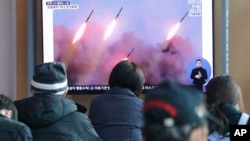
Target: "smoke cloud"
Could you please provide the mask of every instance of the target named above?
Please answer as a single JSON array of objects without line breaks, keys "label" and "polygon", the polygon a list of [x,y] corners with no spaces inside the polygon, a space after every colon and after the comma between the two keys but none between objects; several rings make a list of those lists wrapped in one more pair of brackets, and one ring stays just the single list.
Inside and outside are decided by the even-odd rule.
[{"label": "smoke cloud", "polygon": [[[133,47],[134,50],[128,59],[134,62],[140,66],[145,75],[146,84],[151,85],[155,85],[167,78],[173,79],[185,84],[190,84],[189,79],[188,81],[189,74],[186,73],[187,69],[187,66],[193,57],[200,56],[195,47],[189,39],[184,39],[180,36],[176,35],[172,40],[170,45],[166,45],[165,41],[159,41],[159,44],[149,44],[145,41],[141,40],[143,38],[139,38],[132,32],[128,32],[123,34],[120,39],[113,41],[104,41],[103,37],[105,30],[100,26],[94,23],[89,22],[83,36],[77,43],[72,46],[73,50],[70,55],[69,59],[66,63],[69,81],[69,85],[107,85],[109,74],[114,66],[116,64],[127,56]],[[65,54],[66,49],[70,47],[74,36],[75,31],[70,31],[62,26],[54,25],[54,37],[55,41],[54,48],[55,61],[63,61],[62,59]],[[167,52],[161,51],[165,48],[169,48]]]}]

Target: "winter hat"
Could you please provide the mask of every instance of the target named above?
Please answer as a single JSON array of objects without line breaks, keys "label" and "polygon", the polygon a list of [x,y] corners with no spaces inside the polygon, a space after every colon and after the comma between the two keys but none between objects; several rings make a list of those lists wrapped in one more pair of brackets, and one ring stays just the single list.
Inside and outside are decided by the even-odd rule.
[{"label": "winter hat", "polygon": [[31,81],[31,86],[35,92],[36,93],[45,93],[52,94],[61,95],[67,90],[68,90],[67,76],[66,69],[64,64],[59,62],[50,62],[46,63],[40,64],[35,67],[33,78]]},{"label": "winter hat", "polygon": [[203,119],[205,119],[206,113],[203,94],[194,88],[190,86],[180,84],[176,82],[170,80],[166,80],[159,85],[155,89],[151,90],[146,94],[143,112],[145,120],[145,124],[160,124],[166,126],[180,126],[189,124],[198,123]]}]

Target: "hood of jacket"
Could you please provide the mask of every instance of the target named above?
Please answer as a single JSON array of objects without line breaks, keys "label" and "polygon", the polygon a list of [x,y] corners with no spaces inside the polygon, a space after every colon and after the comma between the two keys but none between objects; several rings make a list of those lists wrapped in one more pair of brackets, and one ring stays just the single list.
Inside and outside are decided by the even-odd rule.
[{"label": "hood of jacket", "polygon": [[219,105],[219,108],[228,119],[229,120],[229,124],[236,124],[237,126],[240,117],[242,113],[243,112],[241,112],[234,107],[236,106],[229,104],[223,103]]},{"label": "hood of jacket", "polygon": [[56,122],[60,120],[66,116],[76,111],[78,111],[74,102],[70,100],[57,95],[49,94],[36,94],[35,96],[18,101],[14,102],[17,108],[18,112],[18,120],[25,123],[26,124],[31,127],[40,127],[47,126]]}]

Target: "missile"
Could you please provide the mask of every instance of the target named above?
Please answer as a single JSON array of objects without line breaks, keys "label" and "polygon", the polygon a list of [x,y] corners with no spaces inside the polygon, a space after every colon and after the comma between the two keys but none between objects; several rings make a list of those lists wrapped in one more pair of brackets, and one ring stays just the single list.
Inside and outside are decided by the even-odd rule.
[{"label": "missile", "polygon": [[129,57],[132,53],[134,50],[134,48],[132,48],[132,49],[127,56],[128,59]]},{"label": "missile", "polygon": [[116,16],[115,20],[116,19],[120,16],[119,15],[121,12],[123,8],[122,6],[121,8]]},{"label": "missile", "polygon": [[181,23],[189,12],[188,10],[185,15],[184,15],[180,21],[180,23]]},{"label": "missile", "polygon": [[86,20],[85,22],[86,24],[94,11],[93,9],[90,14]]}]

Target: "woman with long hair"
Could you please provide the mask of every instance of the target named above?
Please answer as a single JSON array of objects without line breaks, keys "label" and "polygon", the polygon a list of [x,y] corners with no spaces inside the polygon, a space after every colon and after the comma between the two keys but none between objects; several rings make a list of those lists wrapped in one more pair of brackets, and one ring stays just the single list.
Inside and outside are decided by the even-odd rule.
[{"label": "woman with long hair", "polygon": [[241,89],[234,79],[229,75],[219,75],[214,77],[210,80],[206,86],[206,103],[208,111],[212,114],[218,119],[220,124],[212,122],[209,123],[209,129],[210,137],[209,137],[211,141],[216,139],[217,140],[224,140],[222,139],[229,136],[229,125],[248,124],[250,124],[249,118],[248,114],[243,113],[240,109],[240,107],[243,108]]}]

